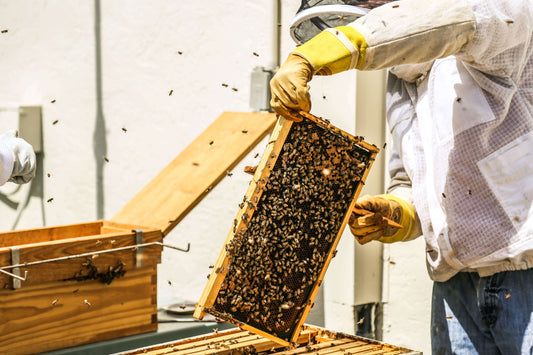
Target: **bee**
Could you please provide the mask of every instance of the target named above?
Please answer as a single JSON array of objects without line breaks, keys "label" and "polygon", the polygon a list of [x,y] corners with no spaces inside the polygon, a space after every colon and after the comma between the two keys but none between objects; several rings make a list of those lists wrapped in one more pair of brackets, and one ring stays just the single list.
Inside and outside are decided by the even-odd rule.
[{"label": "bee", "polygon": [[220,84],[224,87],[228,87],[228,84],[224,83]]},{"label": "bee", "polygon": [[195,166],[199,166],[200,164],[196,162],[193,162],[192,165]]},{"label": "bee", "polygon": [[59,121],[60,120],[55,120],[51,123],[54,125],[56,125]]},{"label": "bee", "polygon": [[256,52],[253,52],[253,55],[258,57],[260,55]]},{"label": "bee", "polygon": [[75,293],[76,293],[80,290],[78,289],[76,289],[72,292]]},{"label": "bee", "polygon": [[127,129],[124,127],[122,127],[122,131],[125,132],[127,132]]},{"label": "bee", "polygon": [[8,31],[9,30],[5,29],[0,32],[2,33],[7,33]]},{"label": "bee", "polygon": [[46,201],[49,203],[53,201],[54,199],[55,198],[50,198]]},{"label": "bee", "polygon": [[102,158],[107,162],[109,162],[109,159],[105,156]]},{"label": "bee", "polygon": [[181,55],[184,53],[181,51],[177,51],[178,54]]},{"label": "bee", "polygon": [[51,176],[51,174],[49,173],[47,173],[47,177],[50,178]]},{"label": "bee", "polygon": [[504,21],[508,24],[510,24],[514,23],[514,21],[509,19],[508,19]]},{"label": "bee", "polygon": [[172,282],[169,280],[167,280],[169,286],[172,286]]},{"label": "bee", "polygon": [[243,135],[244,134],[248,133],[248,130],[242,130]]},{"label": "bee", "polygon": [[238,89],[234,87],[233,86],[232,91],[237,92],[238,90]]},{"label": "bee", "polygon": [[231,177],[233,174],[233,172],[232,174],[229,170],[226,172],[227,176]]},{"label": "bee", "polygon": [[89,309],[91,307],[91,303],[86,299],[85,298],[84,303]]},{"label": "bee", "polygon": [[456,102],[460,103],[462,100],[462,98],[461,97],[457,97]]},{"label": "bee", "polygon": [[446,198],[446,196],[444,192],[442,194],[443,199],[444,198]]},{"label": "bee", "polygon": [[255,158],[259,157],[259,153],[257,153],[254,155],[254,159]]},{"label": "bee", "polygon": [[52,302],[52,306],[54,306],[58,303],[58,299],[56,299]]}]

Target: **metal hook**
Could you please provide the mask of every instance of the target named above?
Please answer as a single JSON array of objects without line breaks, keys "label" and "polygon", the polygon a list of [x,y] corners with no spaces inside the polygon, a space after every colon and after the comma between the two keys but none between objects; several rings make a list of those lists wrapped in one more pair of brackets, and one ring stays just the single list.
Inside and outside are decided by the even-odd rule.
[{"label": "metal hook", "polygon": [[18,275],[8,272],[2,269],[0,269],[0,273],[1,272],[9,276],[22,281],[26,281],[27,279],[28,272],[26,269],[24,272],[24,277],[22,277]]},{"label": "metal hook", "polygon": [[187,245],[187,249],[185,249],[170,245],[167,244],[163,244],[161,243],[162,246],[177,250],[185,252],[189,252],[190,248],[190,244],[188,241]]}]

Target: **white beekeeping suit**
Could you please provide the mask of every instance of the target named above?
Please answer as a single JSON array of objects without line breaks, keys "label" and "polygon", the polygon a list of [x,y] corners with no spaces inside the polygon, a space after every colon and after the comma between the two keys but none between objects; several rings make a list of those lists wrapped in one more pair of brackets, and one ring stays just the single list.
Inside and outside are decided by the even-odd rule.
[{"label": "white beekeeping suit", "polygon": [[[402,192],[384,197],[402,206],[405,228],[380,240],[387,242],[412,239],[419,229],[415,220],[415,209],[428,245],[428,266],[433,280],[444,281],[463,269],[474,269],[485,275],[504,270],[526,269],[533,266],[533,218],[529,216],[533,192],[533,164],[531,149],[533,143],[531,78],[533,74],[532,55],[532,3],[528,1],[494,0],[459,0],[455,1],[405,0],[385,4],[347,26],[326,30],[293,51],[272,82],[272,107],[289,116],[297,109],[310,110],[310,105],[307,82],[316,74],[334,74],[348,69],[371,70],[391,67],[388,117],[396,149],[391,167],[404,171]],[[472,229],[471,223],[482,224],[484,228]],[[412,193],[404,188],[413,181]]]},{"label": "white beekeeping suit", "polygon": [[[369,70],[390,68],[387,96],[387,116],[394,144],[390,163],[391,187],[387,195],[361,197],[355,207],[376,212],[373,217],[357,216],[350,225],[353,234],[362,244],[376,239],[383,242],[408,241],[423,233],[426,243],[426,257],[429,274],[434,281],[432,321],[433,350],[437,353],[530,353],[533,349],[533,298],[529,289],[533,283],[533,2],[529,0],[401,0],[382,5],[350,24],[325,30],[293,51],[271,82],[272,108],[289,118],[296,115],[298,110],[310,110],[311,106],[308,83],[314,75],[330,75],[350,69]],[[389,227],[378,216],[388,217],[403,225],[403,229]]]},{"label": "white beekeeping suit", "polygon": [[23,139],[18,137],[18,133],[14,130],[10,130],[0,135],[0,185],[2,185],[9,181],[19,184],[27,183],[35,176],[36,162],[35,154],[32,146]]}]

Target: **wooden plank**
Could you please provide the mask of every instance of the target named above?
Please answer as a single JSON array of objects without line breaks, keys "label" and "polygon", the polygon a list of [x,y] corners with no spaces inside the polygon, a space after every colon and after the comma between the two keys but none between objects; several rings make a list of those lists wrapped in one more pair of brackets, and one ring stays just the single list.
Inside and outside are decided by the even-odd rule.
[{"label": "wooden plank", "polygon": [[[360,156],[362,165],[357,167],[360,171],[357,177],[353,177],[357,181],[357,185],[350,185],[349,196],[345,196],[343,200],[348,201],[347,205],[342,206],[343,210],[335,230],[335,235],[332,235],[327,241],[327,248],[323,257],[317,258],[319,266],[315,279],[313,279],[312,284],[303,296],[305,299],[296,305],[304,309],[293,313],[296,320],[286,320],[285,327],[288,323],[289,326],[283,335],[283,339],[272,332],[267,332],[267,326],[261,329],[244,321],[246,316],[246,311],[241,311],[240,316],[233,317],[233,313],[238,311],[238,307],[233,307],[236,311],[231,311],[228,300],[220,311],[214,306],[222,285],[230,269],[228,253],[226,247],[231,245],[236,235],[237,235],[246,228],[250,229],[254,226],[248,225],[251,221],[258,204],[265,203],[261,199],[262,192],[268,184],[272,170],[276,164],[277,160],[281,152],[293,157],[288,159],[294,161],[301,159],[297,154],[302,147],[295,147],[291,150],[290,145],[286,151],[281,151],[284,145],[291,136],[290,132],[293,126],[292,121],[288,121],[281,117],[273,131],[272,138],[273,144],[267,146],[244,198],[242,206],[238,212],[235,220],[234,225],[227,238],[212,271],[206,286],[197,305],[194,316],[201,319],[206,311],[235,324],[243,329],[249,330],[264,337],[278,342],[287,345],[294,342],[299,335],[301,329],[310,310],[326,271],[333,256],[350,216],[350,212],[353,207],[360,192],[377,153],[379,149],[373,145],[367,143],[363,141],[362,137],[355,137],[310,114],[304,114],[305,118],[313,122],[318,128],[308,122],[302,136],[309,137],[305,144],[311,147],[313,143],[321,140],[320,135],[327,131],[330,135],[328,139],[336,139],[340,150],[333,146],[323,142],[322,156],[313,158],[307,158],[312,160],[300,163],[304,166],[308,164],[322,173],[327,170],[327,176],[331,171],[325,167],[330,166],[334,169],[342,169],[343,164],[349,164],[355,159],[357,163]],[[256,261],[260,259],[261,255],[254,255],[254,259],[246,259],[246,262],[237,274],[231,274],[234,285],[239,283],[239,279],[244,279],[245,285],[241,285],[241,289],[249,289],[254,287],[255,281],[244,277],[246,272],[247,265],[253,265],[258,268]],[[234,296],[233,300],[240,299],[240,301],[232,301],[231,305],[242,304],[244,296],[239,299],[236,294],[230,292],[233,286],[228,284],[225,293]],[[351,157],[349,152],[351,148],[340,148],[341,147],[349,147],[339,142],[348,142],[352,145],[358,147]],[[299,188],[307,189],[305,185],[306,177],[302,179],[295,179]],[[287,208],[291,206],[291,202],[287,201],[281,208]],[[307,216],[306,212],[302,210],[297,216]],[[284,276],[272,273],[278,280]],[[277,181],[277,185],[283,185],[281,176],[279,181]],[[321,213],[328,210],[329,206],[324,206]],[[282,245],[286,247],[290,240],[286,240]],[[274,264],[270,255],[269,257],[270,265]],[[239,260],[246,258],[242,255],[238,255]],[[281,214],[277,209],[270,212]],[[265,225],[274,224],[265,220]],[[270,320],[261,320],[266,325]],[[300,170],[302,168],[295,166],[292,171],[296,169]],[[324,183],[318,177],[318,183]],[[289,332],[290,332],[290,338],[285,338]],[[264,206],[263,211],[270,210]],[[287,189],[295,189],[292,187],[286,186]],[[277,232],[283,229],[278,226]],[[315,158],[317,161],[317,166],[314,165]],[[326,176],[323,181],[329,181]],[[292,265],[298,261],[291,261]],[[284,270],[275,272],[283,273]],[[302,217],[301,220],[305,220],[306,217]],[[279,236],[282,240],[285,236]],[[321,242],[321,248],[325,245]],[[314,247],[306,247],[308,250]],[[278,293],[283,291],[279,288]],[[314,151],[314,149],[310,149],[307,151]],[[302,287],[307,287],[304,283]],[[282,160],[283,164],[287,162]],[[258,239],[257,243],[261,243]]]},{"label": "wooden plank", "polygon": [[128,271],[123,278],[115,280],[109,285],[105,285],[98,281],[89,281],[79,282],[73,281],[48,283],[16,290],[0,290],[0,320],[0,353],[15,354],[31,354],[100,341],[157,329],[156,278],[156,267]]},{"label": "wooden plank", "polygon": [[[86,257],[75,258],[47,263],[21,267],[21,276],[28,270],[28,279],[21,283],[22,288],[51,281],[57,281],[75,278],[81,279],[91,272],[97,272],[94,276],[102,279],[113,275],[111,268],[115,269],[120,267],[127,272],[136,267],[136,249],[128,249],[127,250],[117,251]],[[131,225],[125,225],[131,228],[125,229],[119,233],[100,235],[58,240],[24,245],[18,245],[21,264],[41,261],[51,259],[109,250],[136,245],[135,234]],[[152,266],[159,263],[162,247],[158,245],[143,247],[143,260],[144,266]],[[143,229],[143,243],[162,242],[162,235],[159,230]],[[0,248],[0,266],[6,266],[11,265],[11,248]],[[6,288],[12,288],[12,278],[2,273],[0,277],[0,285]],[[117,270],[114,275],[118,275]]]},{"label": "wooden plank", "polygon": [[111,220],[116,222],[129,223],[155,227],[163,231],[164,235],[168,234],[173,227],[178,224],[197,203],[263,138],[270,132],[275,123],[275,115],[264,113],[248,113],[226,112],[220,116],[197,138],[115,215]]}]

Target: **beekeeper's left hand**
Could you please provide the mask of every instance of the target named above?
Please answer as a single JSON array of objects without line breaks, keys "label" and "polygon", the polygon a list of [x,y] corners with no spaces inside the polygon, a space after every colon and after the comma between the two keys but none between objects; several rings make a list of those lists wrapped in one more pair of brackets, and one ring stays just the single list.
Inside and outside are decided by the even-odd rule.
[{"label": "beekeeper's left hand", "polygon": [[0,135],[0,185],[1,185],[8,181],[20,184],[27,183],[35,176],[36,164],[36,157],[33,148],[28,142],[23,139],[18,137],[18,132],[15,130],[10,130]]}]

